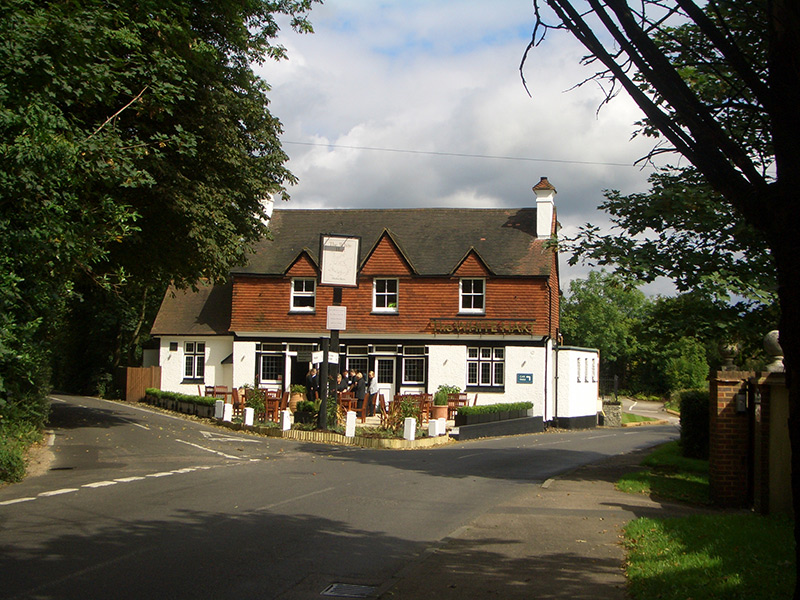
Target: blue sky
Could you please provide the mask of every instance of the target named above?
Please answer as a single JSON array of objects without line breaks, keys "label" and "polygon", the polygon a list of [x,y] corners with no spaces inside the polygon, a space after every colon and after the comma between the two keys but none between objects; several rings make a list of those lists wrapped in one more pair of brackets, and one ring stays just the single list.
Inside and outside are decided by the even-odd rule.
[{"label": "blue sky", "polygon": [[[257,71],[271,86],[271,109],[284,125],[283,141],[291,170],[301,181],[293,187],[287,208],[325,208],[449,206],[479,207],[528,206],[534,201],[531,188],[545,175],[556,188],[558,217],[566,233],[589,221],[602,226],[608,219],[595,208],[603,201],[603,189],[618,189],[626,193],[645,190],[648,172],[633,164],[650,150],[654,141],[631,137],[641,113],[625,95],[598,111],[604,93],[594,84],[567,91],[592,73],[578,64],[585,51],[565,33],[553,32],[529,57],[524,71],[531,97],[523,86],[518,69],[535,21],[530,1],[383,1],[331,0],[311,10],[315,34],[301,36],[284,27],[279,41],[289,50],[289,61],[266,64]],[[571,278],[585,276],[586,268],[568,267],[562,258],[563,289]]]}]

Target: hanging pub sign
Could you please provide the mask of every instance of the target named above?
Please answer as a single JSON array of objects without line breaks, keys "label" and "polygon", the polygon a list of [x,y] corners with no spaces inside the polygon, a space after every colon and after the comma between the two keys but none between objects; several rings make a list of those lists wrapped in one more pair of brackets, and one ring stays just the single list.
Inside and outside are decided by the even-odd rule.
[{"label": "hanging pub sign", "polygon": [[319,284],[324,285],[351,287],[357,287],[357,280],[360,256],[360,237],[356,236],[329,234],[321,234],[320,239],[320,250],[321,266]]}]

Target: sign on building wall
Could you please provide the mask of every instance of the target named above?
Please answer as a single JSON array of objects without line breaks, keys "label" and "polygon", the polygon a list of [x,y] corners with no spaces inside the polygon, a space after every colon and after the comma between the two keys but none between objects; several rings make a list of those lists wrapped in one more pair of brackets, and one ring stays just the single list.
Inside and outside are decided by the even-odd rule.
[{"label": "sign on building wall", "polygon": [[533,374],[529,373],[517,373],[516,378],[516,384],[533,384]]}]

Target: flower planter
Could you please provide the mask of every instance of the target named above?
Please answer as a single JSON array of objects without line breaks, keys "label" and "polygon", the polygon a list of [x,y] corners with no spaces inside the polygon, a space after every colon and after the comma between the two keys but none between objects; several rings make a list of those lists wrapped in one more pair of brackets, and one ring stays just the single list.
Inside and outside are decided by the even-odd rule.
[{"label": "flower planter", "polygon": [[447,419],[448,409],[448,405],[432,405],[432,413],[431,418],[434,419],[444,418]]},{"label": "flower planter", "polygon": [[294,413],[298,402],[302,401],[306,399],[304,395],[299,393],[292,393],[289,398],[288,407],[291,412]]}]

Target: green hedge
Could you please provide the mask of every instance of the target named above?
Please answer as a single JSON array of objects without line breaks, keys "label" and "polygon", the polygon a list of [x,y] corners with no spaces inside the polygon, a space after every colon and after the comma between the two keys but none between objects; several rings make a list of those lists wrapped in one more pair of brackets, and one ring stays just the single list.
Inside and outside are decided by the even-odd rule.
[{"label": "green hedge", "polygon": [[146,396],[158,398],[192,403],[205,406],[214,406],[217,399],[214,397],[198,396],[183,394],[175,392],[164,391],[153,388],[146,388]]},{"label": "green hedge", "polygon": [[692,458],[707,459],[709,455],[710,420],[709,411],[709,392],[705,390],[687,390],[680,393],[680,424],[681,428],[680,439],[683,455]]},{"label": "green hedge", "polygon": [[472,415],[496,413],[517,410],[527,410],[533,408],[533,402],[517,402],[515,403],[502,403],[477,406],[467,406],[458,408],[458,414],[463,416]]}]

